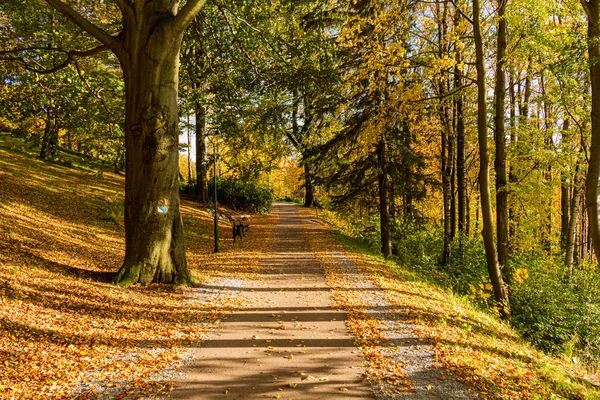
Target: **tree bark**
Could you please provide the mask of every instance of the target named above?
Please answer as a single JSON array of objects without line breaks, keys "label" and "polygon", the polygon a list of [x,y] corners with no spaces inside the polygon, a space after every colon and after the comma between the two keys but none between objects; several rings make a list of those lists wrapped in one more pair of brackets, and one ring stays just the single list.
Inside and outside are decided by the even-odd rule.
[{"label": "tree bark", "polygon": [[579,162],[577,162],[573,179],[573,194],[571,199],[568,220],[567,230],[565,234],[566,238],[565,250],[565,268],[568,275],[568,280],[572,277],[574,257],[575,252],[576,232],[577,225],[579,221],[578,219],[579,215],[579,207],[581,195],[581,180],[579,176],[580,168]]},{"label": "tree bark", "polygon": [[588,21],[588,49],[590,64],[591,88],[592,97],[591,114],[591,140],[590,155],[586,180],[586,204],[591,237],[590,237],[597,261],[600,262],[600,212],[599,208],[600,204],[600,62],[600,43],[598,42],[600,38],[600,0],[580,0],[587,15]]},{"label": "tree bark", "polygon": [[498,261],[502,270],[507,283],[510,284],[511,273],[509,269],[508,258],[509,257],[508,206],[507,174],[506,169],[506,147],[505,118],[506,78],[504,69],[506,50],[506,35],[507,25],[505,17],[505,11],[508,0],[498,0],[498,19],[496,70],[495,103],[495,148],[496,196],[496,215],[497,237]]},{"label": "tree bark", "polygon": [[188,109],[186,112],[187,122],[186,126],[187,136],[187,152],[188,160],[187,158],[188,173],[188,177],[187,181],[188,185],[192,183],[193,178],[192,175],[191,154],[191,135],[190,114]]},{"label": "tree bark", "polygon": [[[441,124],[441,156],[443,207],[443,223],[444,227],[443,250],[441,263],[443,268],[448,268],[450,264],[451,250],[451,245],[453,237],[452,230],[452,184],[451,186],[453,161],[454,157],[453,148],[452,119],[450,113],[450,108],[446,99],[440,103],[439,109]],[[447,1],[436,3],[436,12],[438,16],[438,34],[439,58],[442,59],[447,53],[446,47],[447,25]],[[439,95],[444,95],[449,89],[449,80],[443,79],[439,84]],[[441,11],[440,6],[444,8]]]},{"label": "tree bark", "polygon": [[489,164],[487,140],[487,128],[485,70],[483,44],[480,22],[480,7],[479,0],[473,0],[473,22],[475,42],[478,95],[478,115],[477,124],[480,159],[480,168],[479,177],[482,217],[483,227],[482,232],[489,275],[494,291],[495,300],[498,304],[501,317],[506,320],[510,320],[510,305],[509,300],[498,261],[494,239],[492,209],[489,180]]},{"label": "tree bark", "polygon": [[[468,209],[467,206],[467,189],[465,164],[466,160],[465,145],[465,132],[463,106],[463,98],[462,94],[458,94],[455,102],[456,118],[457,160],[456,168],[457,172],[458,212],[458,229],[459,235],[463,236],[468,235],[467,218]],[[462,82],[461,71],[460,71],[458,65],[455,68],[455,87],[462,87]],[[457,54],[457,64],[462,61],[462,56],[459,51]]]},{"label": "tree bark", "polygon": [[40,158],[46,160],[51,160],[56,158],[58,147],[58,128],[56,118],[54,114],[51,106],[48,106],[46,114],[46,118],[44,132],[41,143],[40,154]]},{"label": "tree bark", "polygon": [[312,175],[311,166],[309,160],[304,160],[304,175],[305,185],[304,183],[305,191],[305,198],[304,207],[311,207],[315,206],[315,194]]},{"label": "tree bark", "polygon": [[[561,238],[560,245],[562,250],[566,250],[570,216],[570,188],[568,175],[564,170],[561,173]],[[570,123],[568,118],[566,118],[563,123],[562,135],[562,139],[561,139],[563,151],[568,147],[566,142]]]},{"label": "tree bark", "polygon": [[197,201],[203,204],[208,203],[209,200],[208,195],[207,170],[206,161],[206,144],[205,140],[206,132],[206,108],[199,102],[195,103],[196,145],[196,189],[195,193]]},{"label": "tree bark", "polygon": [[203,6],[206,0],[188,0],[179,10],[179,2],[171,0],[157,0],[150,2],[117,2],[122,15],[123,30],[118,36],[112,36],[80,14],[61,0],[44,0],[84,31],[115,53],[120,62],[124,77],[126,106],[125,120],[126,176],[125,201],[125,232],[126,250],[124,263],[113,281],[120,285],[138,283],[145,284],[153,282],[191,284],[191,278],[186,262],[182,220],[179,207],[178,172],[178,75],[180,46],[184,30]]},{"label": "tree bark", "polygon": [[389,179],[387,171],[387,144],[384,138],[381,139],[378,145],[377,153],[379,166],[378,183],[379,188],[380,214],[380,233],[382,246],[381,250],[385,258],[390,257],[392,253],[391,234],[391,228],[389,210]]}]

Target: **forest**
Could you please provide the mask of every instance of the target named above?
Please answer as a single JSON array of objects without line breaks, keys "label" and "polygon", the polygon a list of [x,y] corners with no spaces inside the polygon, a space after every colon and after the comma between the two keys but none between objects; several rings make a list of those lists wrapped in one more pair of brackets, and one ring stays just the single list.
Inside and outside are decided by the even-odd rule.
[{"label": "forest", "polygon": [[[57,183],[54,167],[85,171],[87,178],[111,183],[98,207],[121,249],[94,274],[105,274],[110,290],[146,290],[139,287],[197,287],[199,262],[194,245],[198,235],[191,208],[201,210],[209,227],[215,193],[224,214],[268,214],[273,200],[298,204],[332,229],[345,244],[372,255],[393,270],[398,265],[419,280],[457,297],[512,330],[536,351],[583,370],[597,389],[600,360],[600,22],[600,0],[329,0],[223,1],[219,0],[155,1],[125,0],[3,0],[0,4],[0,150],[6,150],[0,164],[0,232],[8,238],[0,249],[1,326],[10,338],[14,287],[25,284],[13,276],[18,234],[11,233],[12,214],[28,197],[12,183],[28,172],[30,185],[64,186],[65,193],[75,193],[83,179],[67,173],[73,183]],[[599,398],[556,386],[548,390],[559,397],[509,394],[491,391],[488,398]],[[14,381],[0,377],[0,399]],[[22,161],[21,154],[31,154],[34,161]]]}]

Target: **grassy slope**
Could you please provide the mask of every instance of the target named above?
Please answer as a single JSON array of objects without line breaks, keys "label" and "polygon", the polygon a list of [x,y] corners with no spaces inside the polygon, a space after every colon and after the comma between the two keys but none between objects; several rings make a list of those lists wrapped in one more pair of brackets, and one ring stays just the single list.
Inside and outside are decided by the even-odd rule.
[{"label": "grassy slope", "polygon": [[[129,392],[148,393],[170,390],[167,381],[154,382],[151,374],[177,361],[187,343],[198,341],[218,320],[220,313],[236,304],[234,298],[199,304],[190,302],[190,291],[157,286],[118,288],[108,282],[118,269],[124,254],[124,233],[122,225],[116,223],[110,207],[123,192],[124,178],[107,172],[100,176],[92,170],[66,167],[42,161],[20,141],[0,135],[0,398],[70,398],[79,382],[96,380],[106,387],[112,383],[127,390],[110,396],[116,398]],[[209,281],[219,275],[252,273],[257,254],[242,251],[231,243],[228,224],[222,223],[221,254],[213,254],[211,215],[191,201],[182,201],[189,264],[193,274],[202,281]],[[95,398],[94,387],[90,386],[77,398]],[[248,247],[253,246],[250,236],[243,244]]]},{"label": "grassy slope", "polygon": [[435,345],[437,361],[442,363],[462,381],[478,391],[485,399],[600,399],[600,388],[592,383],[586,371],[582,368],[562,359],[550,357],[536,350],[505,323],[469,303],[468,299],[457,296],[444,289],[426,282],[405,268],[374,254],[358,242],[338,232],[330,225],[321,223],[330,233],[328,250],[337,249],[350,257],[363,273],[368,274],[378,286],[386,289],[386,301],[405,312],[407,321],[422,326],[418,334],[431,340]]}]

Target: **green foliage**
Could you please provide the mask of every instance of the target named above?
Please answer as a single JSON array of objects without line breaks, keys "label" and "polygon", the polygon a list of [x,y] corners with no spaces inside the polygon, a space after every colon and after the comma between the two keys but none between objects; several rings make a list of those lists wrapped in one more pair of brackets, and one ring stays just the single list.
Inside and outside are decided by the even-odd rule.
[{"label": "green foliage", "polygon": [[[234,210],[247,211],[253,213],[264,213],[270,210],[273,199],[273,195],[270,189],[258,186],[252,183],[224,178],[217,179],[217,198],[219,203],[226,205]],[[214,181],[210,180],[208,185],[209,189],[209,197],[214,202]]]},{"label": "green foliage", "polygon": [[600,279],[594,270],[586,267],[575,270],[572,277],[568,279],[560,262],[546,259],[521,260],[519,260],[521,271],[527,271],[526,275],[516,281],[512,287],[511,305],[513,312],[513,325],[522,335],[531,340],[535,346],[553,354],[563,354],[569,357],[580,357],[588,361],[597,360],[600,356],[600,302],[597,297],[600,290]]},{"label": "green foliage", "polygon": [[[573,271],[573,275],[569,279],[564,269],[562,257],[550,257],[542,251],[530,251],[513,257],[511,264],[514,271],[514,280],[511,287],[512,324],[516,330],[538,348],[552,354],[581,359],[590,364],[597,364],[600,358],[600,277],[592,267],[583,265]],[[457,238],[452,245],[450,266],[442,269],[441,260],[443,245],[443,227],[438,224],[402,221],[394,225],[393,232],[394,260],[412,271],[422,279],[441,285],[463,296],[484,309],[491,309],[493,296],[489,281],[483,244],[479,236]],[[351,222],[342,220],[333,213],[325,211],[322,215],[327,221],[341,228],[343,232],[377,253],[380,247],[379,226],[376,219],[357,218]]]},{"label": "green foliage", "polygon": [[196,185],[194,182],[190,183],[181,181],[179,182],[180,196],[185,197],[191,198],[195,196]]}]

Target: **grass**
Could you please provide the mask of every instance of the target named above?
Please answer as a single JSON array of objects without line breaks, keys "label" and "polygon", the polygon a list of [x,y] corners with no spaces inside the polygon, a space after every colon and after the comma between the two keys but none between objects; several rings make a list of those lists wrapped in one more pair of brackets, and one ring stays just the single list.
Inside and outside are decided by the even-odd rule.
[{"label": "grass", "polygon": [[320,224],[329,234],[320,241],[329,252],[336,250],[346,253],[362,273],[369,275],[377,286],[386,289],[386,299],[389,304],[405,311],[406,321],[420,326],[417,333],[424,338],[430,339],[435,344],[436,358],[460,380],[479,392],[485,399],[600,399],[600,390],[586,369],[563,358],[551,357],[534,348],[507,324],[501,321],[489,311],[482,310],[478,305],[472,304],[466,296],[459,296],[427,279],[417,275],[408,268],[379,256],[361,242],[344,234],[329,222]]}]

